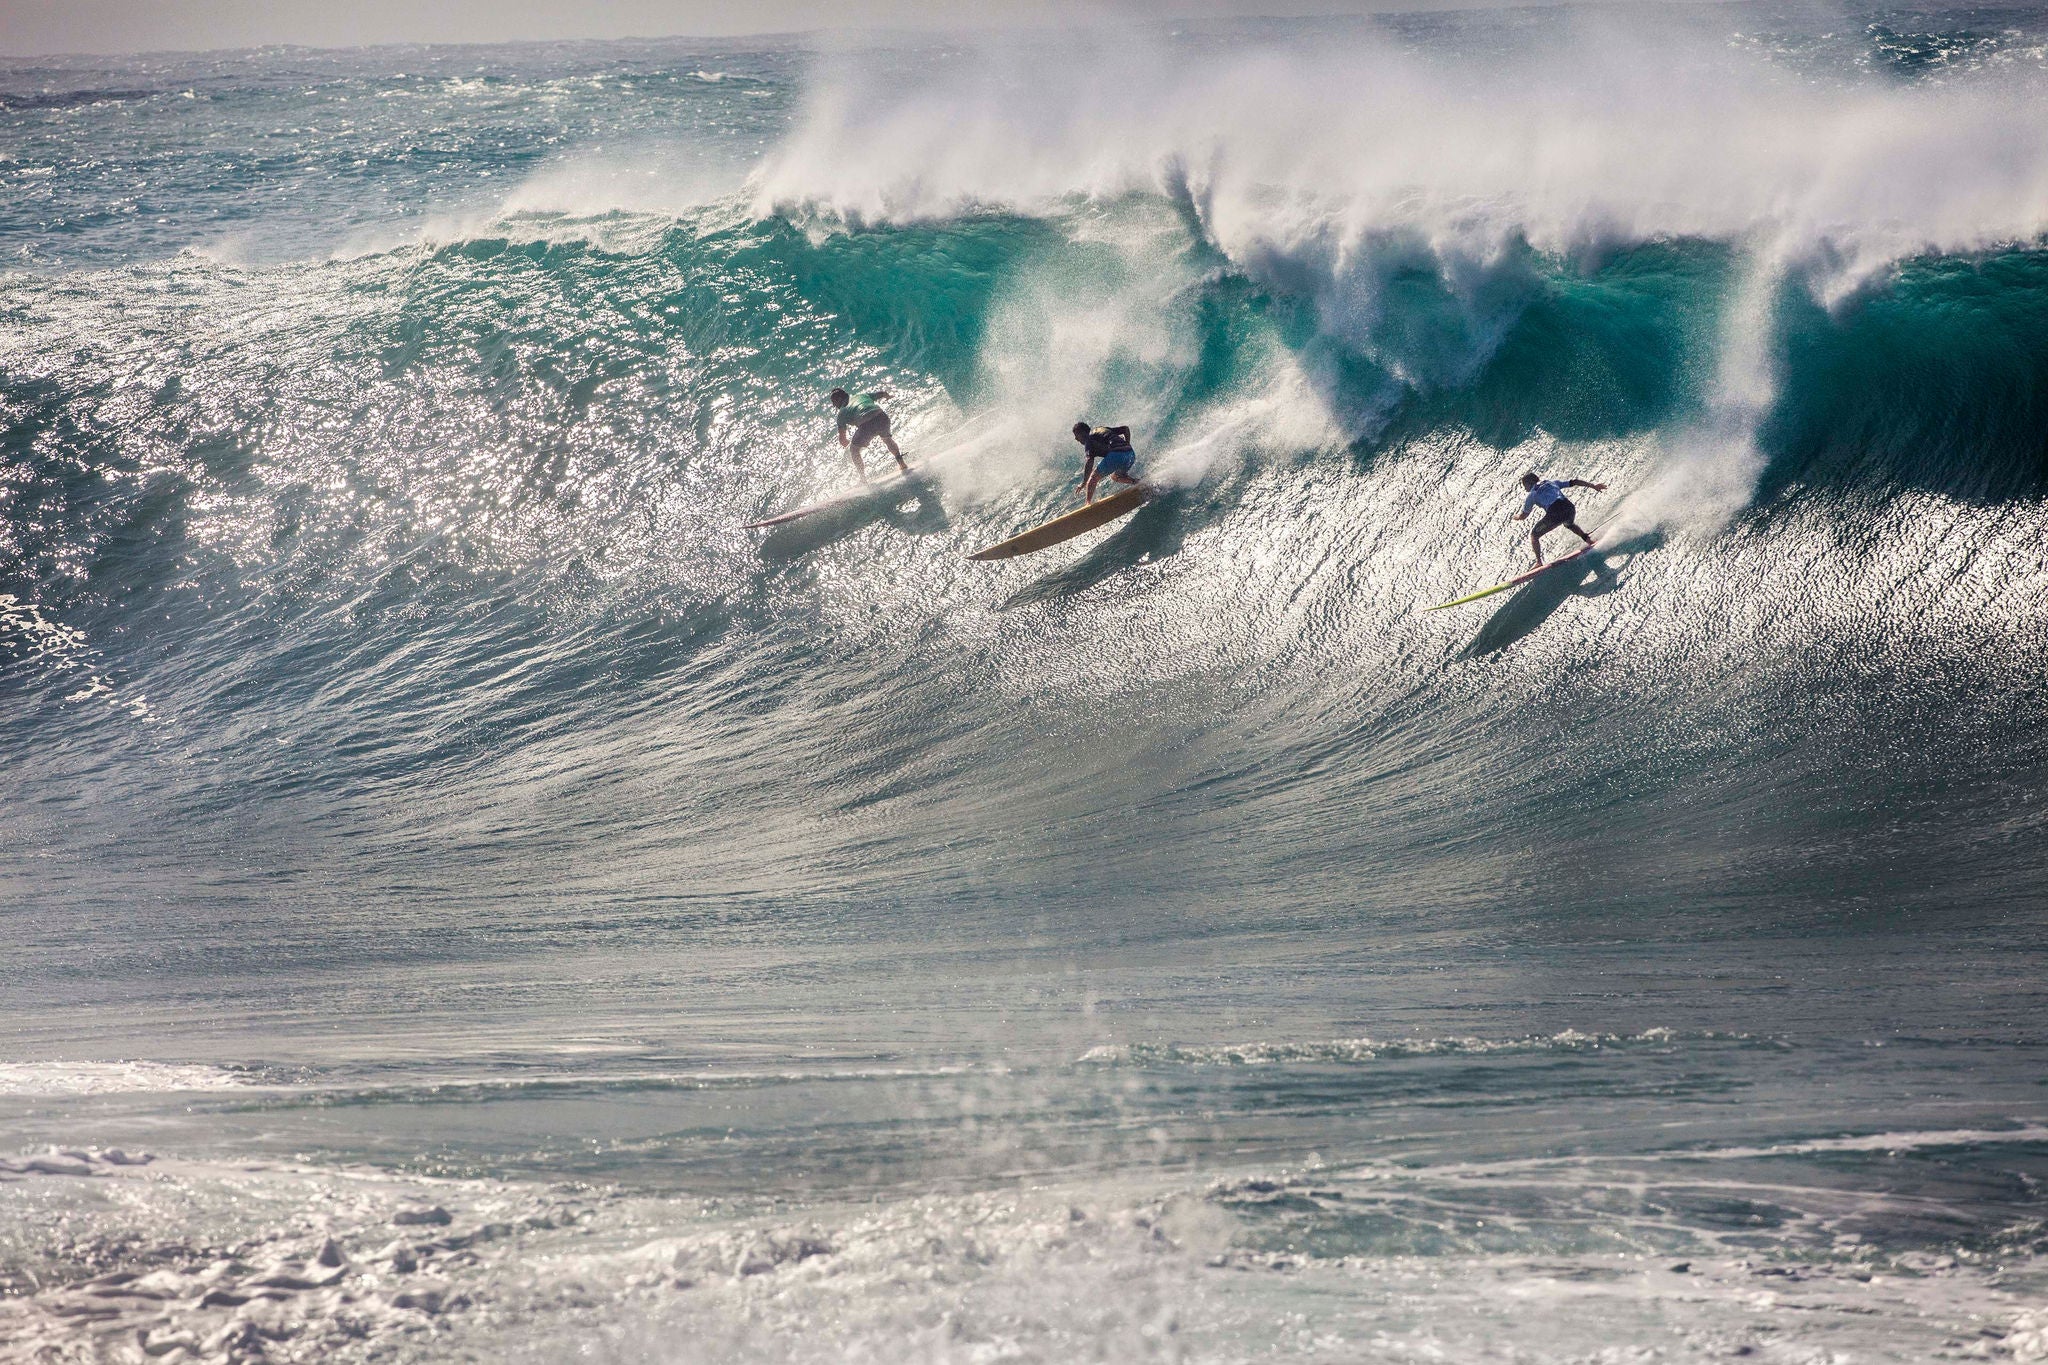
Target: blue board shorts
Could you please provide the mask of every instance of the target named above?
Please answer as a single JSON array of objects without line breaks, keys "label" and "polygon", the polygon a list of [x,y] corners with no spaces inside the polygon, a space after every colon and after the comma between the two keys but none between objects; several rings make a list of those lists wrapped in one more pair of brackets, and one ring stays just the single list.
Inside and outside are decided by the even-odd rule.
[{"label": "blue board shorts", "polygon": [[1109,452],[1099,460],[1096,471],[1098,477],[1106,478],[1118,474],[1128,474],[1135,464],[1135,453],[1132,449]]}]

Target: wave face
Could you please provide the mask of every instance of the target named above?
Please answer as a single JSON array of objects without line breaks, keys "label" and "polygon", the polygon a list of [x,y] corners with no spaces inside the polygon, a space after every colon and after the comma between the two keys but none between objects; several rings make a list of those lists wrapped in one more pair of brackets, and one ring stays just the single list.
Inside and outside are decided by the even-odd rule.
[{"label": "wave face", "polygon": [[[1338,1279],[1363,1256],[1468,1258],[1427,1304],[1376,1279],[1358,1311],[1419,1352],[1454,1298],[1485,1299],[1492,1256],[1834,1256],[1828,1312],[1860,1300],[1848,1235],[1920,1269],[1954,1240],[2021,1259],[2036,1134],[2048,658],[2048,22],[2029,11],[1825,15],[1740,6],[1636,16],[1571,10],[1121,29],[1114,72],[1041,38],[296,52],[0,66],[0,679],[11,1044],[0,1101],[31,1136],[441,1174],[533,1192],[548,1175],[744,1201],[880,1198],[963,1239],[1017,1173],[1111,1183],[1103,1256],[1138,1277],[1157,1227],[1176,1277],[1293,1256]],[[710,1213],[689,1243],[584,1269],[614,1286],[703,1280],[714,1263],[882,1267],[922,1255],[892,1218],[811,1234]],[[1072,502],[1074,418],[1127,421],[1162,496],[1107,534],[1001,565],[963,558]],[[907,448],[946,455],[924,494],[756,533],[742,525],[844,487],[822,393],[885,387]],[[1812,1197],[1749,1219],[1675,1176],[1669,1218],[1587,1193],[1674,1157],[1654,1115],[1666,1100],[1766,1186],[1796,1168]],[[1519,473],[1598,478],[1599,558],[1456,612],[1420,611],[1520,568]],[[1065,1210],[1010,1210],[985,1323],[1012,1321],[1040,1272],[1083,1291]],[[1835,1139],[1896,1128],[1917,1156],[1898,1207],[1837,1207]],[[1500,1242],[1458,1228],[1515,1211],[1478,1193],[1519,1148],[1595,1152]],[[796,1360],[815,1285],[755,1340],[748,1292],[680,1312],[734,1354]],[[948,1304],[875,1290],[838,1359],[916,1337]],[[928,1344],[935,1360],[1009,1338],[1060,1359],[1089,1328],[1034,1321]],[[245,1218],[192,1166],[193,1258]],[[1285,1354],[1217,1313],[1188,1350]],[[1413,1184],[1311,1193],[1321,1162],[1364,1184],[1413,1159]],[[70,1272],[0,1246],[0,1270],[55,1284]],[[1750,1271],[1727,1259],[1711,1303],[1750,1303]],[[621,1359],[667,1330],[621,1306]],[[1097,1335],[1166,1354],[1143,1313]],[[1988,1281],[1981,1313],[2032,1342]],[[1570,1359],[1540,1324],[1501,1339]],[[497,1262],[467,1295],[515,1294]]]}]

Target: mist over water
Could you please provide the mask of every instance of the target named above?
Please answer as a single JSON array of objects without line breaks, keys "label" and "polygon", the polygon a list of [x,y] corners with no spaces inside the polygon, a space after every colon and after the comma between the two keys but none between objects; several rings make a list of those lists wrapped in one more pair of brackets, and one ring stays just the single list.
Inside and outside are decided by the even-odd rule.
[{"label": "mist over water", "polygon": [[[0,66],[0,908],[0,1359],[1233,1360],[1887,1360],[2048,1358],[2040,1231],[2048,428],[2048,22],[2032,11],[1860,12],[1730,7],[1184,24],[1067,35],[266,52]],[[964,558],[1074,502],[1073,420],[1128,422],[1161,497],[1104,533],[1010,562]],[[823,393],[883,388],[907,450],[936,458],[926,487],[763,532],[744,525],[847,487]],[[1521,471],[1608,483],[1579,501],[1600,550],[1514,593],[1424,614],[1528,563]]]}]

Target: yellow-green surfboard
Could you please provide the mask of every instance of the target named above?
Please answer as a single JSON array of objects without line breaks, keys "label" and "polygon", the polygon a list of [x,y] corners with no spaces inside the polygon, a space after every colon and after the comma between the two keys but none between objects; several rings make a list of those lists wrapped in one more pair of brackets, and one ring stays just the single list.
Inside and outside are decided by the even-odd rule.
[{"label": "yellow-green surfboard", "polygon": [[1589,543],[1573,553],[1546,563],[1513,578],[1455,599],[1423,609],[1425,613],[1459,606],[1503,592],[1528,582],[1551,569],[1576,560],[1593,549],[1594,545]]}]

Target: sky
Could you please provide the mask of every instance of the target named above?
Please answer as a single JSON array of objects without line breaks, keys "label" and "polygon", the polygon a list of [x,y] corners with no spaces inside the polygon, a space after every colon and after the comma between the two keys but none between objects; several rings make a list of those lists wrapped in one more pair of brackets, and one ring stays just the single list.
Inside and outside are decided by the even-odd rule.
[{"label": "sky", "polygon": [[683,35],[728,35],[853,27],[987,26],[996,23],[1257,13],[1261,14],[1459,7],[1488,0],[1146,0],[996,0],[995,4],[937,3],[930,0],[561,0],[0,0],[0,54],[102,53],[240,48],[277,44],[340,47],[406,42],[478,42]]}]

